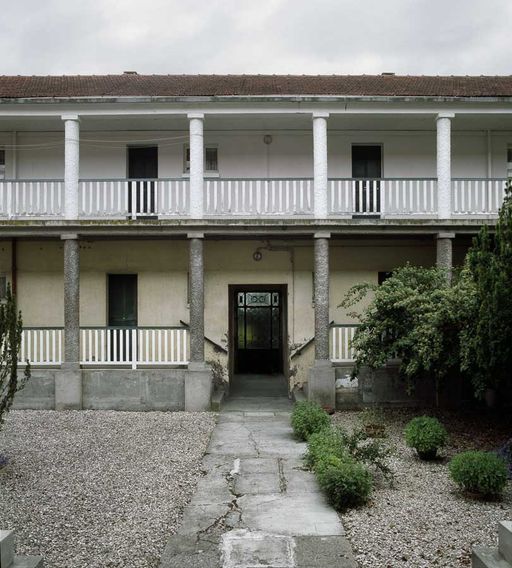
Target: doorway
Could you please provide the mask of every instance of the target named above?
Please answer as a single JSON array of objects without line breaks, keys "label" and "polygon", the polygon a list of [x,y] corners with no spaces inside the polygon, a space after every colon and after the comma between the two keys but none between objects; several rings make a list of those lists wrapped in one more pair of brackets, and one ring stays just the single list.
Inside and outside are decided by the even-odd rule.
[{"label": "doorway", "polygon": [[128,147],[128,178],[133,181],[129,184],[128,191],[128,213],[132,216],[152,216],[156,215],[156,180],[158,177],[158,147]]},{"label": "doorway", "polygon": [[240,375],[270,375],[282,376],[285,371],[285,361],[287,356],[286,303],[287,296],[286,285],[255,285],[251,286],[229,286],[231,319],[230,324],[231,353],[233,353],[231,364],[232,373]]},{"label": "doorway", "polygon": [[380,179],[382,175],[382,147],[379,145],[352,145],[352,178],[355,178],[354,213],[356,217],[359,214],[369,214],[380,215],[381,210],[380,203],[381,198],[380,193]]},{"label": "doorway", "polygon": [[108,310],[109,344],[111,351],[111,356],[114,361],[119,362],[131,361],[133,352],[132,337],[130,330],[136,328],[138,324],[137,295],[137,274],[108,274]]}]

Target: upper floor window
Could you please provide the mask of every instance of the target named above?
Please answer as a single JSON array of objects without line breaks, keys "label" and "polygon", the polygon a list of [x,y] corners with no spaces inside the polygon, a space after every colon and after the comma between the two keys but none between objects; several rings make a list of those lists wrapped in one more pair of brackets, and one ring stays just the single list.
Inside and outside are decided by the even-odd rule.
[{"label": "upper floor window", "polygon": [[7,292],[7,276],[2,274],[0,276],[0,302],[2,302],[6,300]]},{"label": "upper floor window", "polygon": [[0,179],[5,179],[5,150],[0,148]]},{"label": "upper floor window", "polygon": [[510,178],[512,177],[512,145],[509,145],[507,149],[507,177]]},{"label": "upper floor window", "polygon": [[[207,173],[214,173],[218,172],[218,150],[217,146],[213,146],[205,146],[204,151],[204,171]],[[190,170],[190,148],[186,145],[184,155],[184,172],[189,174]]]}]

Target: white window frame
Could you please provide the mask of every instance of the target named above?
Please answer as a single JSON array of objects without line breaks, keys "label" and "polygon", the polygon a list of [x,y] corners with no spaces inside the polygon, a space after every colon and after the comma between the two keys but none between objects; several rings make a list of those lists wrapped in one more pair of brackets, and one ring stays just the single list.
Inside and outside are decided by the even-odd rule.
[{"label": "white window frame", "polygon": [[[209,144],[204,144],[204,153],[203,157],[205,169],[204,170],[204,175],[208,176],[215,177],[219,175],[219,153],[218,144]],[[207,149],[215,149],[217,153],[217,170],[206,170],[206,153]],[[188,151],[189,153],[190,148],[189,144],[185,144],[183,150],[183,176],[188,177],[190,174],[190,162],[186,160]]]}]

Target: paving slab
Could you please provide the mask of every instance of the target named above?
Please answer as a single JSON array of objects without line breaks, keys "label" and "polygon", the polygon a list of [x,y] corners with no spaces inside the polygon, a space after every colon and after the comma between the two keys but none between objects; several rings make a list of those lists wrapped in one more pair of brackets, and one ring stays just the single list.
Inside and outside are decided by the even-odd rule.
[{"label": "paving slab", "polygon": [[228,402],[222,411],[201,466],[204,474],[191,501],[185,510],[182,523],[177,534],[170,538],[161,560],[161,568],[193,567],[216,568],[357,568],[339,516],[329,505],[319,489],[314,475],[304,468],[302,457],[307,447],[295,439],[290,426],[291,403],[286,397],[239,397]]}]

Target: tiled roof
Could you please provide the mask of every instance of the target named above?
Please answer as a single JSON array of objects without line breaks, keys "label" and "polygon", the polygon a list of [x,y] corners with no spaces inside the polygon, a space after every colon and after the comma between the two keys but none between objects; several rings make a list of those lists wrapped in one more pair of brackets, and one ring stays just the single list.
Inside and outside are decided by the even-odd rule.
[{"label": "tiled roof", "polygon": [[365,75],[356,76],[342,75],[144,75],[126,73],[121,75],[84,76],[0,76],[0,98],[76,97],[167,96],[171,97],[188,96],[253,96],[294,95],[375,96],[512,97],[512,76],[425,76]]}]

